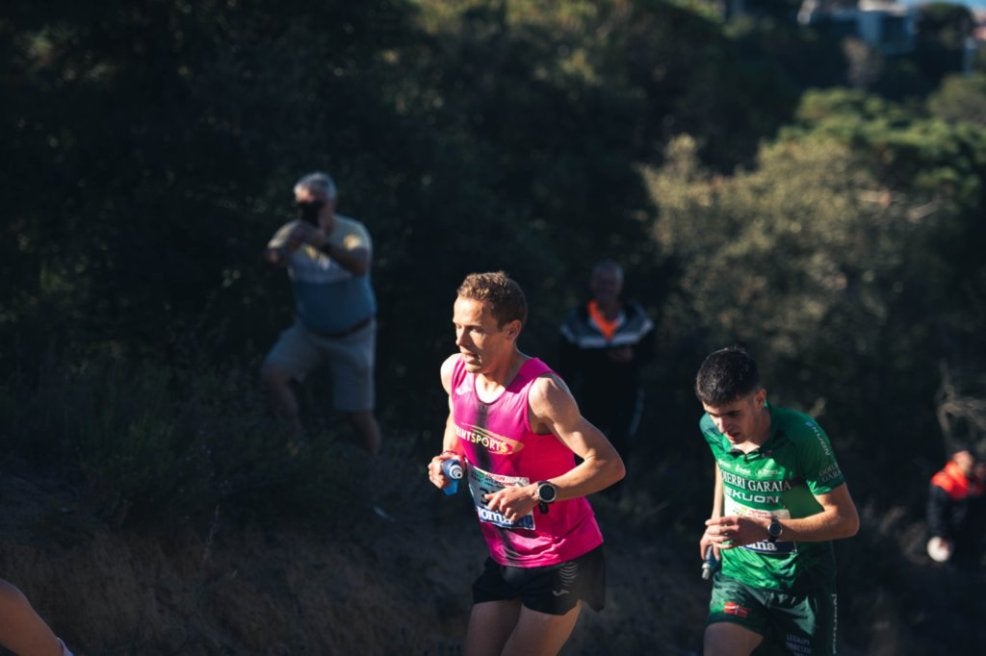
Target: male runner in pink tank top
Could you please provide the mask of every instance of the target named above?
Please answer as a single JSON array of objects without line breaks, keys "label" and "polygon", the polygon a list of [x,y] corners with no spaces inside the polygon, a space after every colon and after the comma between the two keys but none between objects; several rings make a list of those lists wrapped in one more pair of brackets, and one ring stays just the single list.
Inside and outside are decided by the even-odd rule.
[{"label": "male runner in pink tank top", "polygon": [[442,472],[441,462],[455,456],[464,462],[482,533],[491,553],[483,572],[473,585],[473,604],[464,649],[465,656],[540,655],[557,654],[570,636],[579,615],[581,600],[597,610],[603,606],[605,578],[602,537],[586,495],[608,488],[626,475],[623,461],[604,435],[583,417],[565,383],[541,361],[522,354],[515,343],[527,317],[526,299],[518,284],[502,272],[469,274],[458,289],[452,315],[458,350],[441,367],[442,384],[449,396],[449,414],[441,453],[429,463],[429,478],[439,489],[450,482]]}]

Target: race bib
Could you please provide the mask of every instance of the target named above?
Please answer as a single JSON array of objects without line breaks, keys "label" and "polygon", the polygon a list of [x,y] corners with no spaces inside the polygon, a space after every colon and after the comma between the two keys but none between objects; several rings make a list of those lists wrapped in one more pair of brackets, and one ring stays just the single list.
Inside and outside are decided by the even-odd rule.
[{"label": "race bib", "polygon": [[500,513],[489,509],[484,497],[508,486],[525,486],[530,484],[530,480],[526,477],[500,475],[484,471],[471,465],[468,469],[468,480],[469,488],[479,520],[502,528],[525,529],[533,530],[535,526],[533,511],[513,522],[509,521]]}]

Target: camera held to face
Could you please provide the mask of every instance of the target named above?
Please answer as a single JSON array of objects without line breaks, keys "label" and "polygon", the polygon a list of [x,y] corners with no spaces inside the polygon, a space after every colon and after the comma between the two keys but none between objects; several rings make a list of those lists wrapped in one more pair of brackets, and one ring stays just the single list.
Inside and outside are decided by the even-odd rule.
[{"label": "camera held to face", "polygon": [[300,201],[295,204],[298,211],[298,218],[316,227],[319,227],[319,215],[321,208],[325,206],[325,201],[317,200],[310,201]]}]

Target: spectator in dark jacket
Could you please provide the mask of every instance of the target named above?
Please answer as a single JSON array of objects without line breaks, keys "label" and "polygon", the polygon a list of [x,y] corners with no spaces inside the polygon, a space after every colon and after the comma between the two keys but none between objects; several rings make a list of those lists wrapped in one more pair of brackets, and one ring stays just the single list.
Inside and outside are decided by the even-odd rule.
[{"label": "spectator in dark jacket", "polygon": [[[654,325],[639,302],[623,297],[624,274],[621,265],[612,260],[602,260],[593,267],[590,280],[591,299],[568,313],[561,327],[560,351],[556,369],[571,387],[585,417],[606,434],[623,459],[628,464],[629,451],[643,411],[644,391],[641,382],[641,368],[654,358]],[[619,484],[610,489],[618,497],[622,489]]]}]

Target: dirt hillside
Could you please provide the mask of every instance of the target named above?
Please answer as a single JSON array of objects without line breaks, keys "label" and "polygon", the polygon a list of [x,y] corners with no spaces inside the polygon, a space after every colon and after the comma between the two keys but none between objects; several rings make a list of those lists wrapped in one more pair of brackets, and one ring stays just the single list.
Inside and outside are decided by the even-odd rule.
[{"label": "dirt hillside", "polygon": [[[382,463],[385,477],[406,482],[388,491],[384,505],[392,517],[380,518],[366,505],[349,509],[350,517],[332,527],[288,525],[265,528],[241,525],[227,518],[220,507],[212,518],[165,531],[111,527],[67,484],[5,467],[0,482],[0,575],[20,586],[60,636],[81,656],[115,655],[326,654],[458,654],[470,604],[469,584],[479,570],[486,552],[464,495],[446,497],[427,484],[424,476],[407,482],[409,465],[397,459]],[[565,654],[689,654],[697,644],[707,592],[693,557],[674,553],[660,535],[644,539],[623,528],[624,511],[604,498],[593,501],[608,541],[609,583],[606,609],[600,613],[585,611]]]},{"label": "dirt hillside", "polygon": [[[306,512],[257,525],[219,506],[211,516],[177,522],[168,528],[119,526],[72,485],[9,461],[0,464],[0,575],[22,588],[42,615],[80,656],[360,655],[451,656],[459,654],[470,605],[469,587],[486,555],[465,491],[448,498],[427,483],[424,462],[394,447],[375,464],[377,484],[362,497],[331,513],[334,522],[315,521]],[[607,541],[608,584],[606,609],[599,613],[584,611],[564,656],[697,656],[710,584],[701,579],[694,545],[701,527],[681,519],[672,498],[658,504],[628,492],[619,503],[598,494],[592,501]],[[983,637],[981,582],[934,567],[923,553],[924,527],[907,521],[903,511],[881,513],[863,503],[863,535],[838,546],[840,570],[839,624],[842,656],[904,656],[975,652]],[[373,501],[386,509],[388,518],[372,512]]]}]

